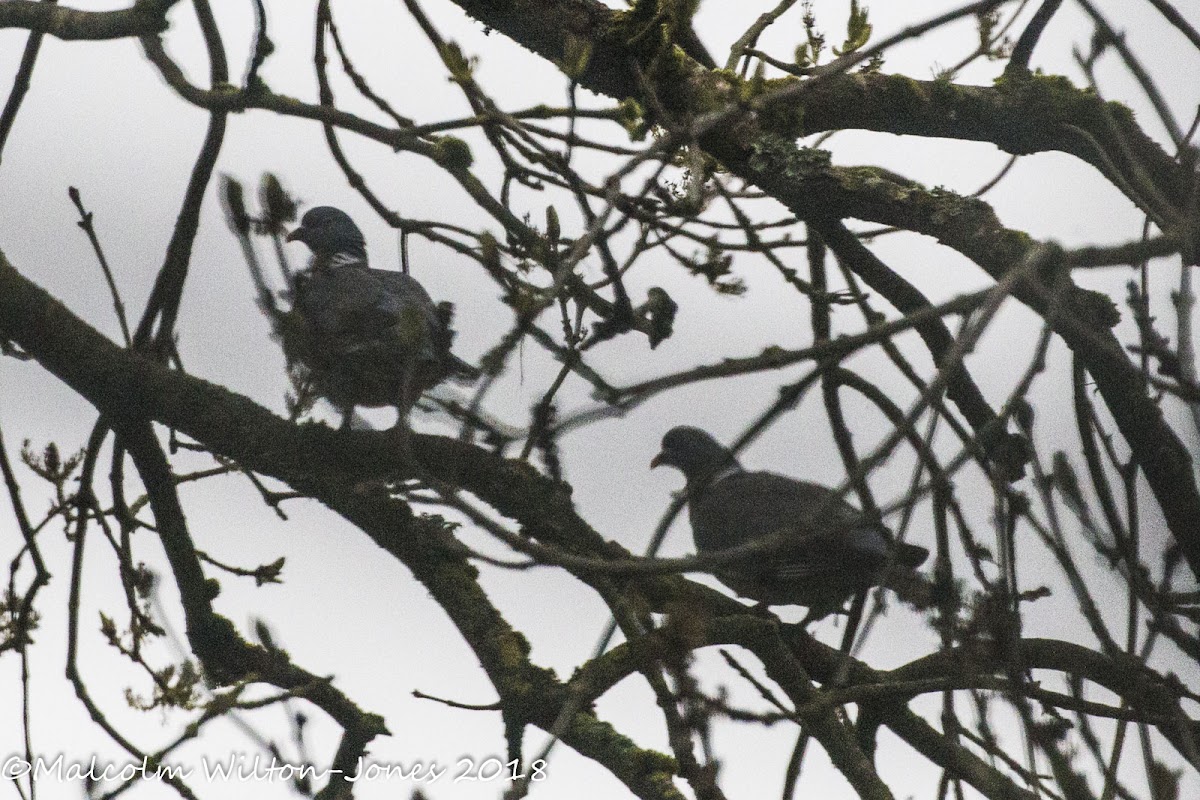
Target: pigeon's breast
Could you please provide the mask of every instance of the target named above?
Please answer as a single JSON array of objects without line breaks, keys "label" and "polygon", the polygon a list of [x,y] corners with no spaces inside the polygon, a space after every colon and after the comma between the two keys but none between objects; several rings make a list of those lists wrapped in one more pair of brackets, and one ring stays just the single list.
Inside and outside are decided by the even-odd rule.
[{"label": "pigeon's breast", "polygon": [[420,297],[406,281],[395,282],[385,277],[394,274],[350,265],[333,268],[316,268],[298,274],[292,286],[293,309],[283,324],[283,343],[288,362],[307,368],[316,391],[339,407],[388,405],[396,403],[408,389],[420,392],[436,384],[445,375],[434,354],[431,317],[436,320],[435,311],[421,308]]},{"label": "pigeon's breast", "polygon": [[885,534],[856,508],[838,499],[829,488],[773,474],[742,472],[721,479],[688,502],[695,543],[700,552],[720,551],[788,531],[777,547],[715,568],[714,575],[737,593],[771,605],[794,604],[833,610],[854,592],[870,585],[887,558],[888,544]]}]

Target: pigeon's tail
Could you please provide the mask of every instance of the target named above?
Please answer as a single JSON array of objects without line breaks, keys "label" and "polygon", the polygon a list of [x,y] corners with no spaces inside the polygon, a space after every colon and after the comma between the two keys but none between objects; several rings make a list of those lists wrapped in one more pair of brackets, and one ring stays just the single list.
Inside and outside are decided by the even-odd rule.
[{"label": "pigeon's tail", "polygon": [[434,335],[434,345],[440,356],[441,363],[444,370],[444,376],[461,383],[470,383],[476,381],[482,374],[478,368],[460,359],[451,352],[451,348],[455,334],[452,325],[454,310],[453,304],[448,302],[440,302],[435,308],[439,323]]},{"label": "pigeon's tail", "polygon": [[895,559],[897,563],[905,567],[914,568],[920,565],[927,559],[929,552],[927,548],[917,545],[906,543],[898,543],[895,547]]}]

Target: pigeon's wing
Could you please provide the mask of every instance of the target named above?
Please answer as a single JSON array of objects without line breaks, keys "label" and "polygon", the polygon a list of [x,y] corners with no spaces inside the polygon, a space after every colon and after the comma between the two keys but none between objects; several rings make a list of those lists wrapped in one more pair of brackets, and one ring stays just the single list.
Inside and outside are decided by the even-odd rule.
[{"label": "pigeon's wing", "polygon": [[398,325],[404,338],[416,342],[427,341],[438,324],[436,309],[422,287],[413,279],[400,273],[348,265],[330,269],[316,270],[298,274],[294,284],[294,301],[298,310],[313,327],[323,334],[365,340],[394,336]]},{"label": "pigeon's wing", "polygon": [[849,503],[835,498],[832,489],[770,473],[735,473],[719,480],[688,503],[697,548],[702,551],[732,547],[791,528],[796,531],[775,550],[717,568],[715,575],[739,594],[767,604],[803,604],[819,616],[836,611],[851,594],[874,583],[880,569],[886,564],[891,541],[885,530]]},{"label": "pigeon's wing", "polygon": [[453,328],[454,304],[444,301],[437,304],[436,309],[440,323],[435,340],[435,344],[442,366],[449,376],[457,381],[469,383],[478,379],[482,373],[480,369],[464,361],[455,355],[451,349],[456,334]]},{"label": "pigeon's wing", "polygon": [[802,526],[824,508],[819,528],[806,534],[798,529],[797,536],[805,539],[831,532],[842,536],[860,530],[874,532],[880,543],[876,548],[873,536],[862,537],[864,546],[884,552],[887,545],[886,539],[861,511],[841,499],[833,500],[834,492],[826,487],[767,472],[738,472],[722,478],[703,491],[689,503],[694,525],[698,522],[697,545],[704,549],[718,549],[736,545],[792,527]]},{"label": "pigeon's wing", "polygon": [[294,277],[292,296],[294,307],[317,333],[327,336],[343,336],[358,332],[361,328],[375,329],[386,322],[386,314],[375,310],[380,292],[378,283],[369,279],[363,270],[350,267],[340,267],[336,269],[305,270]]},{"label": "pigeon's wing", "polygon": [[931,552],[925,547],[905,542],[899,542],[894,545],[895,555],[896,562],[906,567],[913,568],[920,566],[928,557]]},{"label": "pigeon's wing", "polygon": [[390,295],[397,299],[409,314],[417,317],[428,332],[428,340],[434,358],[442,375],[469,381],[479,377],[479,370],[455,356],[451,351],[455,334],[451,324],[453,313],[453,305],[446,302],[435,304],[422,285],[410,276],[399,272],[371,270],[380,274],[387,284]]},{"label": "pigeon's wing", "polygon": [[390,313],[398,319],[402,315],[415,313],[422,323],[432,330],[440,326],[441,322],[436,306],[423,286],[415,279],[408,275],[395,271],[368,269],[367,272],[372,279],[378,281],[380,289],[378,303],[380,310]]},{"label": "pigeon's wing", "polygon": [[440,362],[449,348],[446,329],[436,306],[422,285],[410,276],[399,272],[370,269],[369,273],[371,278],[379,283],[380,291],[374,310],[389,329],[388,335],[397,339],[416,352],[427,362]]}]

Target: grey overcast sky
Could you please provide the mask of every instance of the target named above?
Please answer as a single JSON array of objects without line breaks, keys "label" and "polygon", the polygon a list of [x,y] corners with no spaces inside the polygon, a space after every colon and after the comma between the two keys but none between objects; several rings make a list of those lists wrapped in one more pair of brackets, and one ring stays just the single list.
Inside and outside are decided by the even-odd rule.
[{"label": "grey overcast sky", "polygon": [[[286,555],[285,584],[260,588],[224,577],[217,608],[248,633],[252,619],[265,618],[294,659],[314,673],[335,675],[343,691],[363,707],[385,715],[392,733],[370,747],[379,762],[407,764],[504,755],[499,714],[455,709],[412,697],[413,689],[465,703],[489,703],[495,695],[473,656],[419,583],[353,528],[314,502],[295,502],[282,523],[242,477],[224,477],[181,489],[197,545],[223,561],[251,567]],[[0,247],[16,267],[114,340],[119,334],[103,280],[66,193],[69,185],[82,191],[132,316],[139,314],[159,266],[208,117],[178,98],[148,63],[135,40],[70,44],[47,38],[30,93],[0,162]],[[581,511],[606,536],[640,553],[681,480],[676,473],[647,470],[662,433],[676,423],[698,424],[728,442],[763,411],[794,372],[695,385],[659,396],[628,415],[581,428],[563,440],[566,473]],[[749,292],[724,298],[665,259],[629,273],[632,294],[663,285],[681,305],[675,335],[653,351],[629,336],[599,350],[595,364],[624,384],[725,357],[758,353],[765,345],[804,346],[811,332],[776,274],[748,257],[734,263]],[[282,356],[255,304],[247,270],[223,219],[214,184],[206,199],[178,329],[180,352],[188,370],[282,413],[287,383]],[[1064,155],[1026,156],[988,199],[1006,225],[1069,246],[1125,242],[1139,236],[1143,216],[1089,167]],[[341,206],[360,223],[376,266],[397,265],[397,238],[346,183],[314,122],[249,112],[232,117],[218,170],[254,186],[263,171],[276,172],[303,203]],[[333,10],[359,68],[405,114],[423,123],[461,116],[468,108],[400,2],[338,1]],[[528,634],[536,661],[565,677],[589,655],[608,613],[596,596],[556,569],[484,571],[483,584],[516,628]],[[59,530],[42,539],[55,579],[46,591],[44,624],[32,657],[35,748],[45,754],[123,762],[122,752],[95,729],[63,678],[63,624],[70,550]],[[184,715],[134,712],[125,706],[121,689],[149,690],[95,634],[99,611],[120,614],[124,601],[98,541],[84,579],[82,659],[94,696],[116,724],[150,750],[175,735]],[[882,165],[921,182],[970,194],[1003,166],[1008,156],[991,145],[847,132],[827,142],[836,163]],[[81,446],[95,419],[91,407],[33,363],[0,358],[0,417],[10,450],[28,438],[36,449],[53,439],[68,451]],[[425,8],[444,33],[480,59],[476,75],[504,108],[565,103],[565,81],[553,66],[467,18],[450,3],[428,0]],[[342,134],[349,156],[388,204],[408,216],[449,221],[470,229],[495,227],[443,173],[417,158]],[[506,330],[511,318],[474,262],[415,238],[412,270],[436,298],[456,303],[459,352],[475,360]],[[1097,3],[1122,28],[1184,123],[1194,115],[1200,58],[1144,4]],[[744,453],[748,465],[833,484],[845,477],[817,398],[811,398]],[[721,726],[716,748],[726,754],[721,781],[732,797],[777,796],[780,770],[795,739],[790,727]],[[262,73],[274,90],[314,102],[312,2],[267,0],[274,52]],[[992,283],[977,267],[925,238],[904,234],[879,239],[875,250],[936,301]],[[1039,331],[1035,315],[1011,303],[968,362],[989,400],[1003,399]],[[889,51],[884,69],[924,79],[957,61],[975,41],[966,21]],[[877,627],[862,656],[883,669],[937,648],[920,617],[896,606]],[[530,344],[493,397],[492,413],[520,426],[557,366]],[[667,749],[650,691],[632,678],[600,702],[598,713],[642,745]],[[1037,50],[1033,65],[1083,83],[1070,48],[1086,48],[1091,31],[1077,5],[1067,1]],[[612,776],[560,746],[541,797],[624,797]],[[720,62],[760,5],[706,0],[695,19],[698,32]],[[938,774],[893,738],[882,738],[881,773],[904,796],[932,797]],[[183,2],[171,12],[166,48],[202,84],[208,72],[193,13]],[[253,35],[253,3],[218,0],[214,4],[236,74]],[[958,4],[877,2],[869,6],[876,40]],[[257,752],[243,732],[224,722],[184,749],[180,762]],[[1103,94],[1131,105],[1151,134],[1164,140],[1141,93],[1110,57],[1099,70]],[[1089,642],[1087,631],[1063,628],[1061,620],[1077,620],[1069,594],[1051,598],[1029,632]],[[197,784],[203,797],[289,798],[285,783],[233,781]],[[850,787],[816,751],[801,788],[815,798],[851,797]],[[1032,398],[1070,396],[1066,350],[1055,344]],[[20,706],[18,661],[0,657],[0,720],[16,720]],[[429,787],[430,798],[498,797],[502,784],[444,779]],[[900,456],[878,473],[877,493],[887,503],[903,494],[912,463]],[[0,30],[0,87],[16,72],[26,34]],[[796,17],[769,30],[761,48],[788,55],[803,31]],[[710,689],[729,682],[739,702],[755,698],[706,652],[699,668]],[[335,728],[313,710],[309,755],[321,760],[331,752]],[[817,0],[815,13],[836,44],[849,2]],[[991,513],[982,479],[964,477],[959,494],[980,521]],[[363,799],[407,797],[417,783],[377,781],[362,788]],[[1042,452],[1072,446],[1067,424],[1040,422]],[[880,363],[861,357],[853,366],[893,384],[901,403],[914,393]],[[866,414],[851,416],[864,449],[887,431],[881,420]],[[563,414],[592,405],[586,386],[572,379],[561,393]],[[1123,298],[1126,271],[1087,275],[1082,282]],[[1089,560],[1097,592],[1123,604],[1120,581]],[[280,742],[289,739],[282,713],[276,708],[250,720]],[[528,192],[514,195],[514,211],[540,219],[548,200]],[[692,553],[686,520],[670,531],[664,555]],[[961,82],[989,84],[1003,65],[983,61],[962,73]],[[21,751],[20,725],[0,723],[0,756]],[[38,788],[45,800],[81,797],[79,787],[48,780]],[[471,139],[484,178],[495,183],[497,166],[478,137]],[[0,538],[13,554],[19,534],[2,502]],[[371,113],[340,77],[334,90],[349,109]],[[927,515],[917,515],[909,539],[932,546]],[[148,535],[138,552],[155,570],[167,570]],[[815,628],[822,640],[837,642],[842,628],[831,619]],[[182,627],[170,585],[162,605],[177,631]],[[505,549],[469,531],[465,540],[496,555]],[[144,784],[129,797],[166,797],[165,787]],[[35,511],[49,502],[31,480],[27,496]],[[438,420],[415,414],[417,430],[441,430]],[[204,467],[208,460],[183,456],[176,470]],[[100,10],[125,4],[75,1],[72,6]],[[1200,7],[1180,3],[1192,24],[1200,26]],[[1180,796],[1200,796],[1194,773]],[[564,211],[564,230],[579,231],[579,220]],[[368,415],[376,424],[391,424],[391,411]],[[536,752],[543,738],[531,731],[526,751]],[[609,102],[582,92],[581,101],[594,107]],[[297,244],[288,253],[296,264],[307,256]],[[1164,536],[1151,519],[1147,536]]]}]

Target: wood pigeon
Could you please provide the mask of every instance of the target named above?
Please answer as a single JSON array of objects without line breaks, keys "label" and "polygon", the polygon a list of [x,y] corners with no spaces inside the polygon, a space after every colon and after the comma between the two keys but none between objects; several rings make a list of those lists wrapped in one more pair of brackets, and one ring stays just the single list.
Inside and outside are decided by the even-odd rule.
[{"label": "wood pigeon", "polygon": [[[700,554],[717,552],[792,528],[796,534],[778,549],[755,554],[750,561],[725,563],[714,571],[715,577],[738,594],[766,606],[792,604],[808,606],[807,623],[841,609],[849,597],[879,582],[883,573],[909,573],[929,556],[927,548],[893,541],[890,531],[850,504],[835,497],[834,491],[824,486],[771,473],[745,471],[730,451],[698,427],[678,426],[667,432],[650,467],[665,465],[677,468],[686,476],[689,514],[695,546]],[[811,516],[825,509],[819,520]]]},{"label": "wood pigeon", "polygon": [[419,282],[405,273],[369,268],[363,234],[346,212],[324,205],[309,210],[286,240],[304,242],[313,253],[309,267],[292,276],[290,290],[292,310],[282,318],[282,342],[287,361],[306,370],[316,392],[343,412],[343,428],[348,426],[355,407],[397,406],[400,426],[405,424],[409,410],[422,393],[447,378],[474,379],[480,372],[453,355],[450,350],[454,334],[450,326],[451,305],[436,306]]}]

